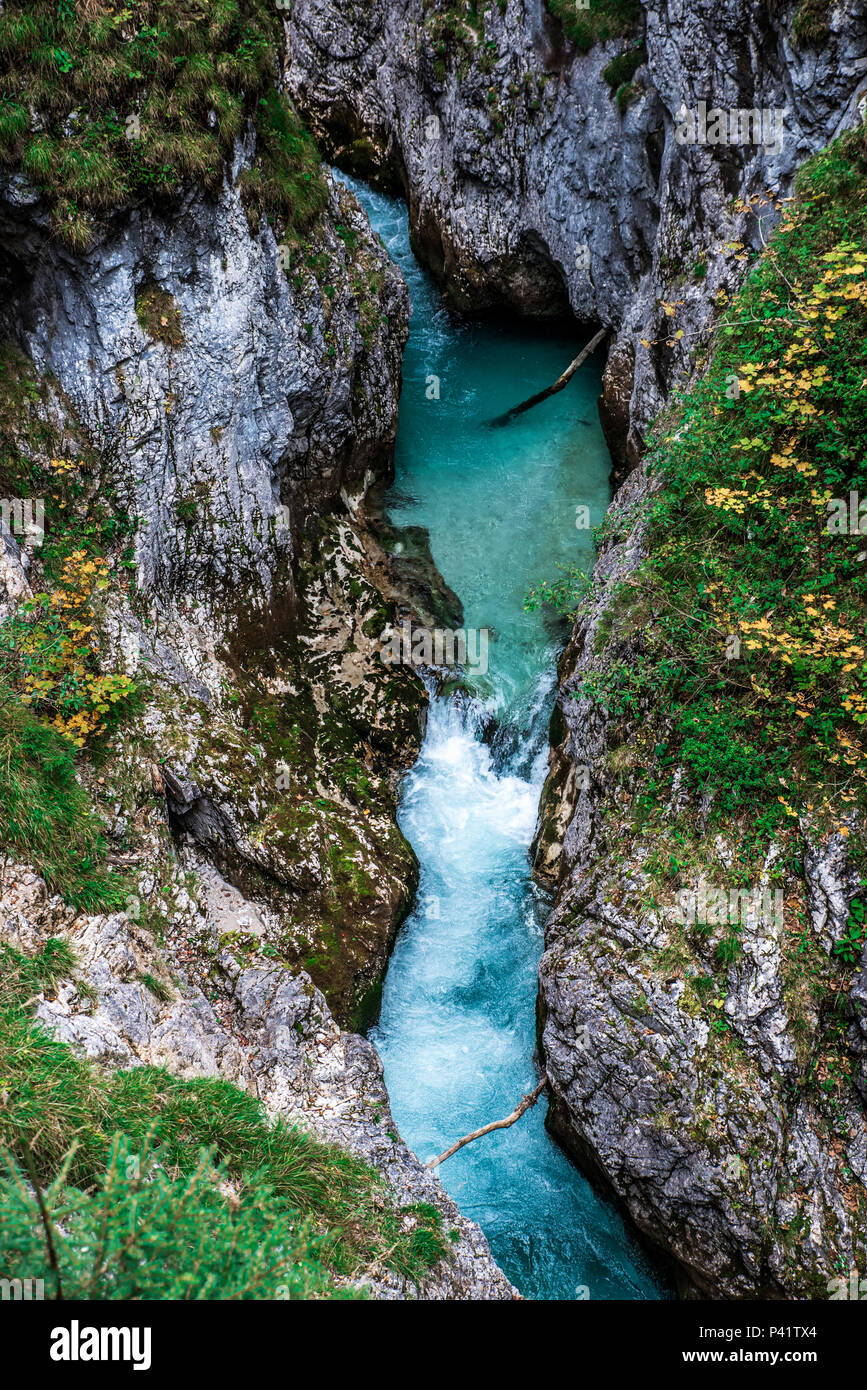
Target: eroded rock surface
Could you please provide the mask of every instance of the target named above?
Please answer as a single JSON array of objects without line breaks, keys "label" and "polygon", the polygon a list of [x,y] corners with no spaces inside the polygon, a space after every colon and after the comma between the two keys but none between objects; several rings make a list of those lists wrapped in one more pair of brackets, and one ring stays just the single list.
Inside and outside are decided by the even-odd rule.
[{"label": "eroded rock surface", "polygon": [[[715,952],[725,929],[695,930],[670,894],[661,893],[649,866],[660,843],[638,832],[630,807],[642,784],[642,767],[622,776],[632,732],[580,689],[584,678],[629,655],[642,636],[603,625],[617,587],[628,582],[644,555],[643,508],[652,486],[643,466],[628,479],[613,505],[614,523],[598,559],[594,596],[561,661],[557,730],[537,847],[537,871],[557,889],[540,968],[541,1040],[552,1090],[551,1127],[563,1143],[618,1198],[642,1232],[679,1264],[688,1293],[715,1297],[828,1298],[830,1280],[864,1266],[867,1205],[867,1126],[863,1109],[867,951],[858,970],[844,971],[832,948],[842,938],[859,878],[847,860],[843,834],[822,843],[804,824],[804,879],[796,879],[771,849],[742,919],[740,956],[721,971]],[[837,1005],[849,1011],[849,1053],[857,1065],[852,1086],[823,1055],[823,1036]],[[724,884],[737,847],[718,835],[708,848],[701,878]]]},{"label": "eroded rock surface", "polygon": [[[548,316],[570,308],[579,320],[612,328],[602,417],[618,468],[635,464],[645,428],[676,381],[691,373],[720,295],[730,294],[742,270],[723,243],[761,244],[758,226],[736,203],[773,189],[785,195],[799,163],[859,119],[866,81],[867,21],[858,0],[829,6],[829,32],[820,44],[798,47],[791,35],[792,5],[770,6],[761,0],[643,3],[633,29],[581,53],[540,0],[516,0],[480,7],[476,22],[460,17],[456,38],[447,0],[296,0],[287,21],[287,80],[310,124],[342,163],[405,189],[415,243],[458,308],[477,310],[508,305],[526,314]],[[677,143],[680,106],[696,113],[701,100],[710,109],[780,111],[784,133],[781,148],[752,143],[717,146]],[[645,46],[627,93],[604,76],[609,64],[640,42]],[[766,236],[773,209],[760,209]]]}]

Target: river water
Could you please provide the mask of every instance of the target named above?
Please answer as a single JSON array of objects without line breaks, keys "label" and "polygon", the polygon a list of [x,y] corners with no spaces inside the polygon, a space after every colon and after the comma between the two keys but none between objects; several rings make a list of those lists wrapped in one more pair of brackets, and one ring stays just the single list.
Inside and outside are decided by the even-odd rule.
[{"label": "river water", "polygon": [[[575,340],[552,333],[456,322],[440,305],[440,295],[411,253],[405,205],[347,177],[408,283],[414,312],[404,363],[395,481],[386,502],[394,524],[426,527],[437,567],[463,603],[465,627],[487,631],[487,671],[478,666],[475,699],[434,699],[420,759],[403,783],[399,820],[421,863],[420,887],[415,907],[402,929],[386,977],[380,1022],[370,1035],[383,1059],[393,1113],[403,1138],[425,1160],[476,1127],[507,1115],[538,1079],[534,1065],[536,976],[546,901],[531,880],[528,857],[545,770],[556,661],[565,633],[552,619],[524,611],[529,585],[558,577],[557,561],[590,561],[591,532],[579,522],[600,523],[608,503],[610,461],[597,416],[599,365],[584,366],[565,390],[504,428],[491,428],[490,419],[555,380],[578,350]],[[527,1298],[653,1299],[662,1296],[657,1281],[614,1210],[599,1198],[544,1131],[544,1098],[514,1126],[470,1144],[440,1168],[441,1181],[465,1214],[480,1223],[502,1268]]]}]

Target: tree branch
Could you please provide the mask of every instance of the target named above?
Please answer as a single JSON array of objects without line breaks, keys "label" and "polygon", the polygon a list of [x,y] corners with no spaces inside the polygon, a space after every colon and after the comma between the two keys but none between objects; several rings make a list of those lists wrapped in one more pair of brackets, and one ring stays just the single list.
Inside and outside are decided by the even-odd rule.
[{"label": "tree branch", "polygon": [[540,392],[491,421],[493,428],[505,425],[518,416],[564,388],[585,360],[607,335],[609,329],[601,328],[555,382],[551,386]]},{"label": "tree branch", "polygon": [[435,1168],[467,1144],[496,1130],[510,1127],[529,1109],[534,1105],[548,1084],[547,1075],[543,1075],[542,1079],[532,1092],[524,1095],[516,1108],[505,1119],[491,1123],[464,1136],[437,1157],[431,1159],[424,1165],[428,1169]]}]

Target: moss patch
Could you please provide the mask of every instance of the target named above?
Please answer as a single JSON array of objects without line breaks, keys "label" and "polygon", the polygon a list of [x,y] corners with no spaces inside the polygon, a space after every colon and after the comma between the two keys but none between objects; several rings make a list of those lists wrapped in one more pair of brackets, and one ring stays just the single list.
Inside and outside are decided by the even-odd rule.
[{"label": "moss patch", "polygon": [[175,296],[148,281],[137,289],[135,299],[135,310],[138,321],[143,330],[152,340],[170,347],[182,346],[185,342],[180,311]]}]

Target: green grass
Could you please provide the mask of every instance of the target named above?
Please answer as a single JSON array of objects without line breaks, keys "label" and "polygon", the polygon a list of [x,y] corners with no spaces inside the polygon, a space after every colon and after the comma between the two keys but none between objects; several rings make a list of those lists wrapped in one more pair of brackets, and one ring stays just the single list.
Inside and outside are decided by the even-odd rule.
[{"label": "green grass", "polygon": [[794,13],[791,26],[792,35],[799,47],[815,47],[827,41],[830,31],[830,19],[833,6],[831,0],[801,0]]},{"label": "green grass", "polygon": [[[192,180],[215,193],[222,183],[227,158],[250,117],[257,122],[263,144],[263,203],[285,214],[304,201],[296,184],[306,184],[310,170],[310,142],[292,147],[274,135],[275,84],[282,38],[278,12],[271,0],[133,0],[117,11],[102,0],[57,4],[55,0],[8,0],[0,17],[0,158],[8,167],[21,167],[49,201],[54,231],[72,250],[84,250],[93,236],[95,219],[138,198],[155,202]],[[31,108],[39,117],[39,129],[29,118]]]},{"label": "green grass", "polygon": [[548,9],[560,22],[566,35],[580,51],[587,52],[596,42],[609,40],[627,34],[640,19],[642,12],[638,0],[591,0],[590,7],[584,10],[576,4],[576,0],[546,0]]},{"label": "green grass", "polygon": [[109,873],[106,864],[107,849],[99,820],[93,812],[87,793],[77,779],[73,746],[66,738],[47,726],[7,690],[0,686],[0,841],[6,853],[16,855],[33,866],[71,906],[91,911],[122,906],[127,895],[122,878]]},{"label": "green grass", "polygon": [[[221,1079],[180,1080],[159,1067],[104,1073],[32,1023],[32,996],[74,973],[74,961],[65,943],[52,941],[34,958],[0,947],[0,1132],[6,1172],[0,1176],[0,1254],[5,1276],[45,1277],[49,1290],[56,1291],[58,1273],[65,1298],[333,1297],[336,1277],[356,1280],[380,1265],[417,1281],[446,1253],[439,1215],[432,1208],[393,1208],[381,1178],[357,1159],[282,1122],[270,1122],[257,1100]],[[61,1256],[53,1269],[45,1226],[36,1207],[41,1192],[52,1215],[48,1226]]]},{"label": "green grass", "polygon": [[[664,478],[649,510],[648,560],[615,604],[613,648],[629,640],[630,655],[586,680],[584,692],[603,701],[624,729],[637,729],[633,753],[645,769],[637,799],[639,813],[652,819],[669,798],[674,770],[681,767],[694,803],[709,798],[711,824],[731,832],[734,824],[757,856],[803,814],[821,830],[835,829],[850,812],[867,810],[865,623],[867,619],[867,536],[828,533],[829,499],[867,494],[867,152],[860,128],[812,159],[799,174],[796,200],[783,211],[782,223],[750,271],[739,295],[723,314],[707,371],[697,385],[673,405],[652,436],[649,466]],[[853,830],[849,843],[857,859],[865,849]]]},{"label": "green grass", "polygon": [[641,42],[629,48],[608,64],[603,70],[602,76],[611,89],[613,95],[623,86],[630,83],[637,69],[646,61],[647,55],[645,45]]},{"label": "green grass", "polygon": [[255,229],[260,215],[268,217],[275,226],[290,234],[290,240],[298,241],[312,227],[327,203],[328,191],[322,173],[320,156],[316,145],[287,101],[273,90],[260,98],[257,109],[258,157],[256,164],[241,175],[241,184],[248,213]]}]

